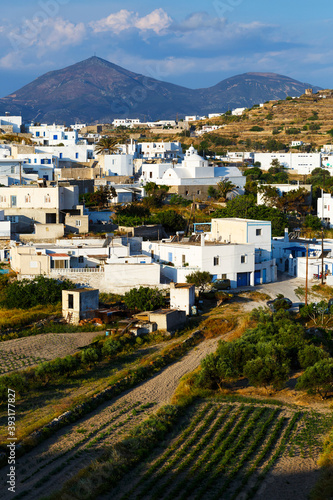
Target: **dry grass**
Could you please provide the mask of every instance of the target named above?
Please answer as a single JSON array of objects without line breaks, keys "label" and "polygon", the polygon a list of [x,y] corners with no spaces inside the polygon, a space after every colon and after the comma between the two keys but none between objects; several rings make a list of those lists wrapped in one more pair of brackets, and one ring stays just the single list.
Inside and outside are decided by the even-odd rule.
[{"label": "dry grass", "polygon": [[[300,140],[320,146],[331,143],[331,137],[327,132],[333,128],[333,98],[319,99],[315,95],[292,100],[287,100],[276,102],[272,101],[266,104],[261,108],[257,108],[247,111],[240,120],[229,121],[223,117],[207,120],[198,124],[205,124],[208,120],[209,124],[226,125],[213,133],[226,138],[231,138],[236,136],[234,150],[246,150],[246,145],[237,143],[239,141],[245,141],[249,139],[254,142],[258,141],[263,142],[272,138],[286,144],[290,144],[292,140]],[[317,131],[306,130],[302,130],[304,125],[310,125],[312,124],[319,124],[321,128]],[[295,128],[300,130],[300,133],[291,135],[286,133],[286,129]],[[249,130],[255,125],[263,128],[264,130],[260,132],[256,132]],[[189,145],[193,142],[193,138],[181,138],[182,142]],[[196,147],[202,140],[207,137],[201,136],[193,143]],[[318,120],[309,120],[314,112],[318,113]],[[273,130],[279,127],[283,127],[278,134],[273,135]],[[269,115],[271,119],[266,118]]]},{"label": "dry grass", "polygon": [[321,297],[324,301],[333,297],[333,287],[331,287],[327,285],[323,285],[319,284],[320,285],[313,285],[312,288],[312,292]]},{"label": "dry grass", "polygon": [[0,330],[4,330],[8,328],[17,328],[25,326],[32,323],[46,318],[52,315],[57,314],[61,312],[59,305],[42,305],[27,309],[10,309],[0,308]]}]

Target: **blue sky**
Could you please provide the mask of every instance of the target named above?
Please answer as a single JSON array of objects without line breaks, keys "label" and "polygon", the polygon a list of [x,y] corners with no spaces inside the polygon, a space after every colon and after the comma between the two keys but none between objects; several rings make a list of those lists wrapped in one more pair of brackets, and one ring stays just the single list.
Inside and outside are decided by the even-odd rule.
[{"label": "blue sky", "polygon": [[0,22],[0,96],[5,96],[46,72],[67,66],[95,54],[130,70],[181,85],[196,88],[211,86],[228,77],[245,72],[273,72],[287,75],[302,81],[327,88],[333,88],[333,67],[331,63],[333,52],[333,41],[330,35],[332,20],[330,16],[332,8],[328,0],[320,1],[320,9],[302,0],[271,2],[261,0],[214,0],[210,1],[194,0],[190,2],[145,0],[144,4],[138,1],[76,0],[16,0],[2,8],[2,18]]}]

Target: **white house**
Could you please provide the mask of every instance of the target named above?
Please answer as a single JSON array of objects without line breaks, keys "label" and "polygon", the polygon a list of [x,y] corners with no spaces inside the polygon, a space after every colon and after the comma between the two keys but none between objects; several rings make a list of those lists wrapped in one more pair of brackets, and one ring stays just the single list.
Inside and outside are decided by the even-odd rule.
[{"label": "white house", "polygon": [[29,126],[28,130],[32,135],[32,139],[37,143],[43,146],[55,146],[61,143],[65,145],[73,145],[77,144],[78,140],[78,129],[73,130],[66,127],[62,125],[44,125],[33,125]]},{"label": "white house", "polygon": [[330,228],[333,227],[333,196],[329,193],[323,193],[321,197],[317,199],[317,215],[322,221],[324,223],[330,227]]},{"label": "white house", "polygon": [[261,164],[260,168],[264,170],[269,170],[270,167],[273,160],[278,160],[281,165],[290,170],[302,175],[307,175],[311,173],[315,168],[321,168],[321,153],[254,153],[254,162],[258,162]]},{"label": "white house", "polygon": [[71,144],[73,145],[55,146],[36,146],[35,151],[37,154],[42,153],[50,154],[52,157],[57,158],[57,162],[60,167],[60,162],[71,162],[86,163],[93,159],[94,159],[94,146],[85,144]]},{"label": "white house", "polygon": [[130,154],[113,154],[111,155],[100,155],[97,157],[103,174],[107,176],[134,176],[134,156]]},{"label": "white house", "polygon": [[213,276],[213,280],[220,279],[230,279],[231,287],[245,286],[274,281],[276,277],[276,265],[271,256],[271,223],[267,221],[257,221],[242,219],[212,219],[212,232],[206,234],[202,234],[199,242],[197,238],[186,238],[178,242],[163,240],[159,242],[142,242],[142,252],[151,256],[154,261],[160,262],[162,275],[175,282],[186,282],[186,276],[197,270],[209,272]]},{"label": "white house", "polygon": [[159,185],[176,186],[214,186],[223,179],[227,179],[234,183],[238,188],[243,189],[247,180],[236,167],[221,167],[209,166],[209,162],[199,155],[192,145],[187,152],[181,164],[177,163],[142,164],[142,174],[140,179],[142,183],[150,182],[154,182]]},{"label": "white house", "polygon": [[179,141],[169,142],[145,142],[137,143],[137,147],[138,157],[149,159],[153,159],[155,158],[169,160],[180,157],[183,158],[183,153],[181,144]]},{"label": "white house", "polygon": [[140,119],[131,119],[125,118],[127,119],[114,119],[112,123],[113,126],[116,127],[121,127],[119,126],[125,127],[132,128],[140,125]]},{"label": "white house", "polygon": [[190,122],[197,121],[201,119],[202,118],[198,115],[191,115],[189,116],[185,116],[185,121]]},{"label": "white house", "polygon": [[232,115],[235,116],[241,116],[247,108],[243,107],[244,108],[236,108],[232,110]]},{"label": "white house", "polygon": [[9,240],[11,237],[11,222],[6,220],[5,219],[4,210],[0,210],[0,240],[7,239],[5,240]]},{"label": "white house", "polygon": [[5,217],[13,223],[15,232],[29,232],[35,222],[42,224],[58,224],[64,222],[65,218],[65,212],[75,210],[78,205],[79,189],[77,186],[56,186],[40,187],[36,185],[18,185],[20,186],[0,187],[0,210],[4,210]]},{"label": "white house", "polygon": [[12,116],[8,113],[7,112],[5,116],[0,116],[0,129],[4,129],[4,131],[6,131],[16,133],[20,133],[22,128],[22,117],[20,116]]}]

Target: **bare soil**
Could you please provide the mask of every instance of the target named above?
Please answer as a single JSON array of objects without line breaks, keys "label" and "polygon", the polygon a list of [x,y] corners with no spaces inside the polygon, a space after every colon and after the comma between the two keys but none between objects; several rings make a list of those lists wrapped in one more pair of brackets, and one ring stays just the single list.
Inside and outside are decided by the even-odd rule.
[{"label": "bare soil", "polygon": [[0,343],[0,374],[2,374],[36,365],[41,362],[51,360],[57,357],[63,357],[70,354],[74,354],[81,347],[88,345],[98,334],[98,332],[82,332],[78,333],[54,333],[44,334],[5,341]]}]

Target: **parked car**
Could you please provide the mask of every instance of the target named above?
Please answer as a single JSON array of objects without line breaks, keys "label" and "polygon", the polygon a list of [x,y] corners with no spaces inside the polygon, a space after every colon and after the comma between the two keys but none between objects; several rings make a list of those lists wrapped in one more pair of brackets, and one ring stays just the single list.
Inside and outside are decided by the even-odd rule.
[{"label": "parked car", "polygon": [[293,306],[293,302],[289,299],[285,297],[281,296],[280,298],[280,296],[275,299],[267,301],[267,305],[273,313],[281,309],[287,310],[291,308]]},{"label": "parked car", "polygon": [[217,290],[225,290],[225,289],[229,290],[231,287],[230,280],[228,279],[219,279],[221,280],[217,280],[212,283],[213,287]]}]

